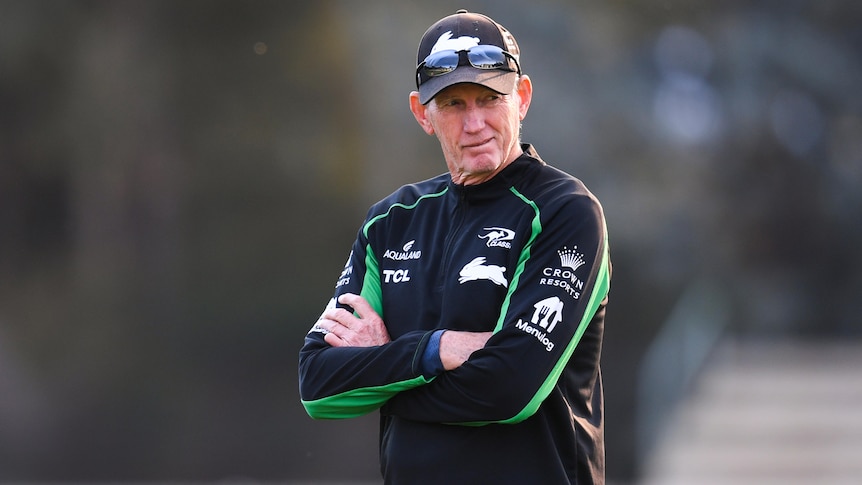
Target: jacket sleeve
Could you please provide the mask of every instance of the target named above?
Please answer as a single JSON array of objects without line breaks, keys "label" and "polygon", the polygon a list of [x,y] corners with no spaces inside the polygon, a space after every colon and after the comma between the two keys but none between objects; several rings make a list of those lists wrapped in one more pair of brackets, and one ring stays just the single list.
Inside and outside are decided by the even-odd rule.
[{"label": "jacket sleeve", "polygon": [[[308,414],[315,419],[334,419],[355,417],[375,410],[400,391],[428,383],[433,377],[424,377],[418,371],[418,361],[432,332],[419,331],[408,333],[385,345],[373,347],[332,347],[324,341],[325,331],[315,324],[306,336],[299,355],[299,383],[301,400]],[[327,307],[336,305],[337,298],[340,294],[348,292],[362,295],[383,318],[378,265],[364,235],[360,231],[347,263],[338,280],[334,296]]]},{"label": "jacket sleeve", "polygon": [[545,399],[554,389],[564,372],[563,386],[579,387],[568,392],[588,392],[597,377],[605,305],[610,283],[610,267],[605,222],[599,202],[590,196],[583,196],[565,204],[545,219],[536,207],[531,239],[521,253],[493,335],[484,348],[473,353],[468,361],[453,371],[443,373],[428,385],[401,393],[386,404],[382,412],[418,421],[476,425],[492,423],[517,423],[533,415]]}]

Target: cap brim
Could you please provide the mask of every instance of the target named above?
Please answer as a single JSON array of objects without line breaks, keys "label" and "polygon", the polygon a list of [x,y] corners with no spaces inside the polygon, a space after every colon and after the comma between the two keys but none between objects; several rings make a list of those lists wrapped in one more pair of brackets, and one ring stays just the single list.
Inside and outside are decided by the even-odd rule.
[{"label": "cap brim", "polygon": [[459,83],[469,83],[480,84],[501,94],[510,94],[513,89],[517,76],[516,72],[500,70],[488,70],[478,69],[471,66],[460,66],[452,72],[439,76],[430,78],[419,87],[419,99],[422,104],[427,104],[434,96],[447,87]]}]

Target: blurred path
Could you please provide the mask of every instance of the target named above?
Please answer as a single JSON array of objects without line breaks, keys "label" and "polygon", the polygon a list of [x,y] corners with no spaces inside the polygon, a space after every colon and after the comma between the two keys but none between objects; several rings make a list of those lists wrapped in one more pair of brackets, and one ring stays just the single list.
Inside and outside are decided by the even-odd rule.
[{"label": "blurred path", "polygon": [[767,342],[728,342],[720,347],[694,385],[691,393],[673,413],[668,428],[646,463],[641,485],[716,485],[723,484],[794,485],[798,484],[839,485],[862,484],[862,342],[815,342],[793,341]]}]

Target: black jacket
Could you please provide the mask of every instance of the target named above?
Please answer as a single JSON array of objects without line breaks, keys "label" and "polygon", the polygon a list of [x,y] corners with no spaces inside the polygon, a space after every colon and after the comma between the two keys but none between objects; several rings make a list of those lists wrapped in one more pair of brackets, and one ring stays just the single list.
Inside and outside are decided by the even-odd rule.
[{"label": "black jacket", "polygon": [[[315,418],[348,418],[381,409],[381,469],[387,484],[564,483],[591,484],[604,483],[603,402],[599,364],[610,269],[605,221],[600,204],[579,180],[544,163],[528,144],[523,155],[486,183],[472,186],[455,185],[447,174],[401,188],[371,208],[353,246],[349,260],[336,285],[335,296],[348,291],[365,297],[385,321],[393,342],[372,348],[334,348],[324,343],[322,329],[313,327],[300,353],[300,394],[308,413]],[[422,357],[429,337],[435,329],[495,331],[488,343],[457,370],[423,376]]]}]

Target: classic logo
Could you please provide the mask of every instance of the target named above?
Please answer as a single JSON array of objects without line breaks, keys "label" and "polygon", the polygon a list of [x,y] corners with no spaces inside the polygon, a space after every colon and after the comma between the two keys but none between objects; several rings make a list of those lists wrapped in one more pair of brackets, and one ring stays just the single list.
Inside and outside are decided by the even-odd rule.
[{"label": "classic logo", "polygon": [[566,291],[573,299],[579,299],[584,287],[584,283],[575,274],[576,270],[585,264],[584,255],[577,250],[577,245],[571,249],[564,247],[557,252],[560,259],[560,268],[555,268],[547,267],[543,269],[543,276],[539,282],[542,285],[554,286],[559,287]]},{"label": "classic logo", "polygon": [[554,344],[548,336],[562,319],[562,315],[564,304],[558,297],[550,297],[535,303],[534,310],[530,322],[519,319],[515,325],[517,329],[521,330],[528,334],[533,336],[546,347],[546,351],[550,352],[553,348]]},{"label": "classic logo", "polygon": [[498,227],[489,227],[484,229],[487,233],[477,236],[482,239],[487,239],[486,243],[487,247],[503,247],[511,250],[511,242],[514,238],[515,232],[509,229]]},{"label": "classic logo", "polygon": [[458,51],[467,50],[480,44],[480,40],[478,37],[463,36],[452,39],[452,31],[447,31],[440,36],[428,55],[441,51],[450,50]]},{"label": "classic logo", "polygon": [[489,280],[498,285],[507,287],[508,283],[504,275],[506,268],[494,265],[485,265],[486,257],[477,257],[463,267],[459,273],[459,283],[463,284],[468,281],[483,280]]},{"label": "classic logo", "polygon": [[384,252],[383,258],[397,261],[416,260],[421,259],[421,251],[414,251],[412,250],[415,240],[411,240],[404,245],[400,251],[394,251],[390,249]]}]

